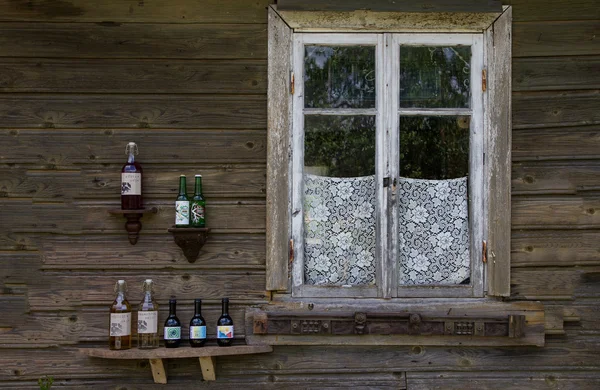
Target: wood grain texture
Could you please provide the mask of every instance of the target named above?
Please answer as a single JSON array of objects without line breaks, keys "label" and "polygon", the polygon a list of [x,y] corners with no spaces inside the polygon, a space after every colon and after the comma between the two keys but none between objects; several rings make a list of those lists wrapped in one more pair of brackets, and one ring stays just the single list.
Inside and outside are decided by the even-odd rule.
[{"label": "wood grain texture", "polygon": [[372,0],[367,3],[361,0],[331,0],[325,3],[317,0],[279,0],[276,7],[280,10],[317,11],[342,11],[365,10],[378,11],[403,12],[501,12],[502,4],[500,0],[481,1],[477,0],[456,0],[452,1],[442,0],[438,0],[403,2],[399,2],[391,0]]},{"label": "wood grain texture", "polygon": [[600,89],[600,56],[566,56],[564,57],[547,57],[515,58],[513,62],[513,91],[565,90],[573,90]]},{"label": "wood grain texture", "polygon": [[596,266],[588,267],[558,268],[545,267],[543,268],[513,268],[511,276],[511,299],[518,300],[574,300],[580,297],[582,298],[595,297],[600,293],[600,284],[597,283],[600,273],[600,268]]},{"label": "wood grain texture", "polygon": [[562,161],[536,162],[531,161],[525,162],[513,163],[512,180],[513,195],[550,195],[569,194],[574,195],[578,194],[583,195],[587,192],[596,191],[600,190],[600,184],[598,181],[598,174],[600,171],[600,161],[596,160],[581,160],[572,162]]},{"label": "wood grain texture", "polygon": [[221,94],[264,94],[266,90],[266,63],[261,60],[242,60],[238,61],[222,60],[199,61],[195,60],[132,60],[114,59],[108,60],[86,59],[2,59],[0,63],[0,92],[31,93],[41,92],[48,93],[117,93],[121,92],[155,94],[170,93]]},{"label": "wood grain texture", "polygon": [[512,260],[511,267],[570,267],[590,265],[600,265],[600,232],[595,230],[583,231],[561,231],[547,230],[537,231],[513,231],[511,243],[512,243],[511,256]]},{"label": "wood grain texture", "polygon": [[0,3],[0,21],[87,22],[110,22],[114,23],[133,22],[137,23],[148,22],[171,23],[266,23],[265,7],[272,1],[262,0],[237,0],[233,2],[225,2],[217,0],[207,0],[200,2],[191,2],[187,0],[161,0],[149,2],[142,2],[135,0],[109,0],[99,3],[93,0],[73,0],[69,1],[53,0],[34,0],[29,2],[11,1]]},{"label": "wood grain texture", "polygon": [[287,290],[289,283],[288,265],[290,230],[290,195],[291,197],[289,170],[291,159],[292,106],[290,90],[292,59],[292,37],[291,30],[272,8],[269,8],[269,54],[268,105],[267,112],[268,116],[267,169],[267,191],[266,195],[267,207],[267,251],[266,255],[267,277],[266,289],[271,290]]},{"label": "wood grain texture", "polygon": [[595,0],[574,0],[570,1],[558,0],[503,0],[502,3],[513,6],[513,21],[560,21],[587,20],[600,19],[600,11]]},{"label": "wood grain texture", "polygon": [[514,197],[512,203],[512,225],[513,229],[525,229],[529,228],[548,229],[552,229],[556,227],[567,229],[583,229],[591,227],[594,228],[600,226],[600,199],[596,196],[585,197],[579,196],[553,196],[551,197]]},{"label": "wood grain texture", "polygon": [[78,128],[134,128],[138,129],[153,128],[211,128],[238,129],[242,123],[247,129],[266,129],[266,112],[265,105],[266,99],[262,96],[210,96],[188,95],[159,95],[155,96],[115,95],[1,95],[0,100],[0,115],[3,119],[3,128]]},{"label": "wood grain texture", "polygon": [[486,215],[484,240],[486,240],[487,257],[486,292],[492,296],[510,296],[510,269],[511,199],[511,149],[512,143],[511,90],[511,40],[512,8],[508,8],[484,34],[485,54],[485,62],[487,66],[487,90],[484,96],[485,167],[484,200],[484,208]]},{"label": "wood grain texture", "polygon": [[149,350],[133,349],[122,351],[114,351],[107,348],[83,348],[79,351],[88,356],[109,359],[159,359],[178,358],[201,357],[239,355],[263,353],[267,353],[272,351],[272,347],[267,345],[235,345],[225,348],[214,346],[206,346],[202,348],[183,347],[170,349],[165,348],[161,348]]},{"label": "wood grain texture", "polygon": [[598,36],[600,32],[600,22],[597,20],[575,20],[573,21],[565,21],[514,23],[513,28],[514,37],[513,56],[520,57],[555,56],[559,55],[563,56],[592,55],[596,55],[600,54],[600,49],[598,43]]},{"label": "wood grain texture", "polygon": [[534,128],[513,130],[513,161],[566,160],[572,160],[573,161],[581,159],[600,159],[600,126],[596,125],[587,126],[560,128]]}]

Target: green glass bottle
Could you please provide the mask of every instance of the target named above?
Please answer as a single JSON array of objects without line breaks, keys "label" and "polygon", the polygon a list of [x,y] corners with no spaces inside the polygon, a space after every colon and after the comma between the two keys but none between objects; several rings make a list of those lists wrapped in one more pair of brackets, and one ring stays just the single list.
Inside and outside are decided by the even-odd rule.
[{"label": "green glass bottle", "polygon": [[197,228],[205,228],[205,207],[206,203],[205,199],[202,194],[202,175],[195,175],[195,191],[191,201],[190,226]]},{"label": "green glass bottle", "polygon": [[190,219],[190,202],[189,198],[187,194],[186,185],[186,179],[185,175],[181,175],[179,183],[179,193],[176,199],[176,214],[175,227],[189,227]]}]

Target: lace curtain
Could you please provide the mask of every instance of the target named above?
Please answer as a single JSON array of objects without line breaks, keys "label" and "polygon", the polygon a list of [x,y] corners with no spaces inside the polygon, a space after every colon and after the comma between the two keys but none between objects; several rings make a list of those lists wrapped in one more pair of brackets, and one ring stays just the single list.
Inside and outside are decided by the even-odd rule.
[{"label": "lace curtain", "polygon": [[326,177],[307,174],[304,177],[304,269],[305,283],[311,285],[355,286],[375,284],[375,254],[376,232],[375,207],[375,176],[346,178]]},{"label": "lace curtain", "polygon": [[401,285],[454,285],[466,282],[470,275],[469,234],[468,227],[468,190],[467,177],[448,180],[428,180],[401,178],[398,187],[399,211],[399,235],[400,245],[399,258],[400,266],[399,281]]}]

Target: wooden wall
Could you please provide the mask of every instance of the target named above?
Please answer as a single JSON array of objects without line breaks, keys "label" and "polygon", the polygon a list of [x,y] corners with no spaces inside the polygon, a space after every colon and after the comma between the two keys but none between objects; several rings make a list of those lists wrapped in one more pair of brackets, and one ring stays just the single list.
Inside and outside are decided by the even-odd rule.
[{"label": "wooden wall", "polygon": [[[131,389],[154,388],[147,362],[92,359],[79,355],[77,347],[106,344],[107,312],[116,278],[128,280],[131,301],[138,302],[143,278],[154,278],[160,288],[161,321],[170,295],[177,295],[182,320],[190,319],[193,298],[202,297],[211,335],[222,295],[231,297],[234,321],[241,325],[245,306],[267,302],[265,279],[266,70],[267,61],[266,0],[155,0],[68,0],[0,1],[0,388],[33,388],[41,376],[53,376],[56,386]],[[600,10],[596,0],[513,0],[514,32],[513,65],[513,239],[512,298],[516,300],[542,300],[559,321],[545,348],[331,347],[276,347],[272,354],[217,358],[220,389],[244,386],[268,388],[342,387],[350,382],[356,387],[426,389],[464,388],[466,379],[475,387],[493,389],[600,388],[600,74]],[[166,231],[173,222],[178,175],[203,173],[211,236],[198,261],[189,265]],[[158,207],[158,215],[145,216],[139,244],[131,247],[123,230],[124,221],[106,212],[119,206],[119,174],[127,141],[137,141],[145,173],[145,204]],[[168,361],[169,382],[183,389],[203,385],[196,358]]]}]

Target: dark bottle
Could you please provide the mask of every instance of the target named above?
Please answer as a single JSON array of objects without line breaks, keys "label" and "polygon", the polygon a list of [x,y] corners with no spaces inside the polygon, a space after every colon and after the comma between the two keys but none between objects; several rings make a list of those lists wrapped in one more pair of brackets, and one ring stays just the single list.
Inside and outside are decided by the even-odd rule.
[{"label": "dark bottle", "polygon": [[138,150],[137,145],[133,142],[129,142],[126,147],[127,163],[123,166],[121,176],[121,208],[124,210],[134,210],[143,209],[142,184],[142,168],[140,164],[135,161],[135,155],[138,154]]},{"label": "dark bottle", "polygon": [[187,195],[186,184],[186,177],[181,174],[179,184],[179,193],[176,199],[176,218],[175,223],[176,227],[189,227],[190,217],[190,201]]},{"label": "dark bottle", "polygon": [[233,342],[234,333],[234,329],[233,322],[231,318],[228,313],[229,302],[229,298],[222,298],[222,313],[217,323],[217,344],[222,347],[231,346]]},{"label": "dark bottle", "polygon": [[170,348],[174,348],[179,347],[181,339],[181,323],[176,315],[176,299],[169,299],[169,315],[165,322],[164,327],[164,337],[165,347]]},{"label": "dark bottle", "polygon": [[205,228],[205,206],[206,204],[205,199],[202,194],[202,175],[195,175],[195,190],[191,202],[190,225],[196,228]]},{"label": "dark bottle", "polygon": [[119,350],[130,349],[132,344],[131,329],[131,306],[127,300],[125,295],[127,288],[126,282],[123,280],[118,280],[115,286],[116,297],[110,309],[109,330],[109,349],[114,350]]},{"label": "dark bottle", "polygon": [[189,329],[189,339],[191,347],[201,347],[205,344],[206,340],[206,323],[204,319],[201,314],[201,299],[194,299],[195,313],[190,322]]}]

